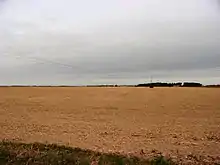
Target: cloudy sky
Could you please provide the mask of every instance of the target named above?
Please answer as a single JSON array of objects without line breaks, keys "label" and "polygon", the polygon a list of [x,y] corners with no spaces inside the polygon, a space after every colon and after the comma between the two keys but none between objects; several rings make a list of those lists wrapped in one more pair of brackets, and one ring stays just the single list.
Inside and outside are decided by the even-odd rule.
[{"label": "cloudy sky", "polygon": [[74,85],[97,84],[134,84],[148,82],[152,75],[154,81],[199,81],[205,84],[216,83],[220,83],[220,0],[79,0],[0,0],[0,84],[36,84],[47,85],[70,84]]}]

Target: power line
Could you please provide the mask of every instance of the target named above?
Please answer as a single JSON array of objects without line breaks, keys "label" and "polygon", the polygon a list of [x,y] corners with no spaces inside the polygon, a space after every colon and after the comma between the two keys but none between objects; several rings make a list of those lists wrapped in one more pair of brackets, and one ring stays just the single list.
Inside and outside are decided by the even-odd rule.
[{"label": "power line", "polygon": [[45,64],[49,63],[54,64],[61,66],[66,67],[73,69],[77,69],[78,68],[71,65],[64,63],[58,62],[56,61],[43,58],[30,56],[25,56],[25,58],[23,54],[23,56],[19,55],[6,54],[8,55],[6,56],[10,56],[21,59],[23,58],[24,59],[35,60],[33,61],[39,62],[39,61],[44,63]]},{"label": "power line", "polygon": [[[56,61],[43,58],[35,57],[31,56],[17,55],[10,54],[6,54],[4,55],[9,56],[19,59],[17,58],[22,59],[26,59],[33,60],[37,62],[41,62],[41,64],[46,64],[51,63],[49,64],[54,64],[59,67],[62,67],[60,66],[68,68],[72,70],[76,70],[77,69],[79,70],[80,68],[64,63],[58,62]],[[83,74],[82,73],[78,73],[74,72],[74,77],[78,77],[78,78],[83,76]]]},{"label": "power line", "polygon": [[[24,59],[35,60],[33,61],[39,62],[39,61],[43,63],[43,64],[47,64],[49,63],[54,64],[58,66],[61,66],[73,69],[75,70],[76,69],[80,69],[77,67],[69,64],[58,62],[56,61],[43,58],[30,56],[18,55],[8,54],[4,54],[2,55],[10,56],[21,59],[23,58]],[[212,67],[206,68],[207,70],[212,69],[214,69],[220,71],[220,66],[214,66]],[[152,77],[151,78],[152,80]]]}]

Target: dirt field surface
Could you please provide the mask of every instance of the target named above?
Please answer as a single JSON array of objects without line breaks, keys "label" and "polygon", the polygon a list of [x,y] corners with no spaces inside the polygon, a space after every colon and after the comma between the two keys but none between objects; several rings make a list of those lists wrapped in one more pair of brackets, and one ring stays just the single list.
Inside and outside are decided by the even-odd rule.
[{"label": "dirt field surface", "polygon": [[115,152],[137,154],[147,154],[161,152],[166,155],[176,156],[181,155],[191,156],[195,155],[215,157],[219,158],[220,154],[220,89],[216,88],[156,88],[152,89],[148,88],[127,88],[121,87],[111,88],[79,87],[0,87],[0,139],[5,139],[26,142],[43,142],[63,144],[105,152]]}]

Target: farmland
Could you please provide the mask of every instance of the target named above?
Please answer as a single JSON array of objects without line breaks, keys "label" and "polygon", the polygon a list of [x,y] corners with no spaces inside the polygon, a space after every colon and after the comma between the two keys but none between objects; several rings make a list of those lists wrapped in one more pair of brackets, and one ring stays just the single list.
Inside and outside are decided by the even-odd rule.
[{"label": "farmland", "polygon": [[136,156],[147,155],[159,152],[177,159],[186,155],[197,155],[215,158],[220,155],[220,88],[156,88],[114,87],[110,88],[86,87],[0,87],[0,140],[6,139],[11,141],[15,141],[29,143],[35,142],[46,143],[53,143],[97,151],[100,152],[109,152],[125,154],[131,154]]}]

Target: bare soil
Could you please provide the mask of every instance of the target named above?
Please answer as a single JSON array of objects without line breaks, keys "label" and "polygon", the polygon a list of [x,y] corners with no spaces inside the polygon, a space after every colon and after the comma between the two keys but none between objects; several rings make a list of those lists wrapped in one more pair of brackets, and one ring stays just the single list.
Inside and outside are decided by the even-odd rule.
[{"label": "bare soil", "polygon": [[193,155],[197,155],[212,159],[212,157],[219,158],[220,154],[220,89],[216,88],[134,88],[119,87],[113,88],[78,87],[0,87],[0,140],[5,139],[24,142],[27,143],[36,142],[61,144],[93,150],[101,152],[113,152],[138,155],[144,155],[161,152],[165,155],[178,159],[179,156],[194,157]]}]

